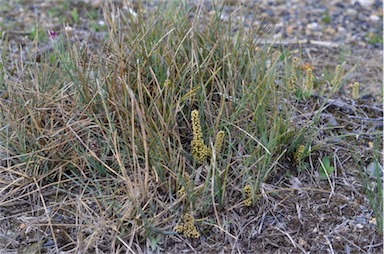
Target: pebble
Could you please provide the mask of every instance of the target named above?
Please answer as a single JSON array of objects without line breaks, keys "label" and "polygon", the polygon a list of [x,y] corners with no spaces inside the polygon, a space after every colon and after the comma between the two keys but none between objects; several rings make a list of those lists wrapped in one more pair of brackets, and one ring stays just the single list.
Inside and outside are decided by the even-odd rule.
[{"label": "pebble", "polygon": [[361,224],[359,223],[355,225],[357,229],[362,229],[365,227]]},{"label": "pebble", "polygon": [[[365,169],[366,173],[370,176],[369,177],[376,179],[376,164],[375,162],[371,162]],[[380,177],[384,176],[383,175],[383,167],[380,163],[378,164]]]},{"label": "pebble", "polygon": [[370,8],[374,3],[376,1],[372,0],[355,0],[357,1],[352,1],[353,4],[358,4],[366,8]]},{"label": "pebble", "polygon": [[357,10],[349,8],[348,10],[347,8],[346,15],[351,16],[356,16],[357,14]]},{"label": "pebble", "polygon": [[[378,24],[383,23],[382,6],[382,1],[376,0],[335,0],[327,1],[323,0],[315,1],[310,0],[294,1],[243,0],[241,1],[242,5],[246,7],[245,10],[238,11],[239,5],[228,1],[222,0],[221,3],[227,3],[223,9],[223,14],[227,17],[237,9],[237,13],[243,13],[244,17],[243,22],[245,26],[250,27],[255,24],[266,25],[274,25],[278,24],[279,33],[278,38],[289,40],[300,40],[304,39],[331,42],[357,48],[374,48],[383,49],[382,43],[372,43],[369,39],[370,33],[375,33],[379,39],[384,35],[382,29],[378,28]],[[204,7],[211,11],[214,9],[211,1],[206,0],[202,2]],[[189,0],[188,3],[194,3],[196,4],[200,1],[194,0]]]},{"label": "pebble", "polygon": [[369,17],[370,21],[375,22],[376,22],[380,21],[380,17],[376,15],[372,15]]}]

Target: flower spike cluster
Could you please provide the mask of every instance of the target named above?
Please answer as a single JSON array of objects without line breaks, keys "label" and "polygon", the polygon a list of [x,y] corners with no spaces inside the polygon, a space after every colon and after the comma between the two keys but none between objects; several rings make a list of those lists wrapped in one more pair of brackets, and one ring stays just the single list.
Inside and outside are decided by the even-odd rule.
[{"label": "flower spike cluster", "polygon": [[204,162],[209,154],[207,145],[205,145],[203,140],[202,137],[202,132],[200,122],[199,115],[197,110],[193,110],[191,114],[192,123],[193,135],[193,140],[191,141],[192,153],[193,157],[200,163]]},{"label": "flower spike cluster", "polygon": [[[207,158],[212,156],[212,150],[208,148],[208,147],[204,142],[203,138],[202,137],[202,132],[200,123],[199,114],[197,110],[193,110],[191,114],[192,127],[193,131],[193,139],[191,142],[191,146],[192,154],[195,160],[196,160],[200,163],[204,162]],[[219,131],[216,136],[214,147],[217,154],[221,151],[223,145],[224,139],[225,134],[224,131]]]},{"label": "flower spike cluster", "polygon": [[186,172],[182,174],[184,175],[182,176],[185,183],[185,186],[181,186],[181,187],[177,192],[177,197],[180,198],[186,194],[186,187],[187,189],[187,190],[191,190],[192,187],[193,189],[193,183],[190,178],[190,175]]},{"label": "flower spike cluster", "polygon": [[244,205],[247,206],[251,206],[252,204],[252,200],[251,187],[250,185],[246,185],[243,190],[245,194],[246,198],[244,201]]},{"label": "flower spike cluster", "polygon": [[311,91],[312,91],[314,84],[314,76],[311,69],[309,67],[306,71],[306,82],[305,86],[306,90],[310,92]]},{"label": "flower spike cluster", "polygon": [[224,131],[219,131],[216,136],[214,147],[217,154],[220,153],[220,152],[222,148],[223,143],[225,134]]},{"label": "flower spike cluster", "polygon": [[200,237],[200,235],[196,228],[194,224],[195,220],[191,214],[187,213],[183,216],[183,223],[180,223],[176,225],[175,230],[176,232],[185,235],[183,236],[189,238],[193,238],[195,239]]},{"label": "flower spike cluster", "polygon": [[355,82],[353,85],[352,90],[352,97],[355,101],[356,100],[359,98],[359,86],[360,88],[359,82]]},{"label": "flower spike cluster", "polygon": [[288,88],[292,90],[293,89],[294,89],[297,77],[296,79],[296,72],[298,64],[298,58],[296,57],[295,56],[292,60],[291,71],[288,81]]},{"label": "flower spike cluster", "polygon": [[297,149],[297,150],[294,156],[295,162],[298,163],[300,162],[301,157],[305,150],[305,146],[304,145],[300,145]]}]

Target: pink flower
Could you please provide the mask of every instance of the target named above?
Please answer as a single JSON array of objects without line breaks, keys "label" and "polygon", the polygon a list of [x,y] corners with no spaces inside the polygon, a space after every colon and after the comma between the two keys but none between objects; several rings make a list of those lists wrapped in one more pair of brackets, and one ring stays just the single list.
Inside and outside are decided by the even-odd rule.
[{"label": "pink flower", "polygon": [[49,38],[53,40],[57,37],[57,33],[54,31],[53,30],[49,30],[48,32]]}]

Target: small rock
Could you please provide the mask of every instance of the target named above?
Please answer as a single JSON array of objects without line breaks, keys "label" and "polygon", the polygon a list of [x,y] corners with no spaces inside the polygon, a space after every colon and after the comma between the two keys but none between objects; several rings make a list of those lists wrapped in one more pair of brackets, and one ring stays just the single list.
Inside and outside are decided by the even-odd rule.
[{"label": "small rock", "polygon": [[369,223],[375,225],[376,225],[377,221],[375,217],[373,217],[373,219],[372,217],[370,221],[369,219]]},{"label": "small rock", "polygon": [[365,216],[361,215],[360,216],[356,216],[355,219],[355,223],[356,221],[357,225],[362,224],[366,224],[367,222],[367,218]]},{"label": "small rock", "polygon": [[381,178],[382,175],[383,177],[383,166],[379,163],[376,164],[376,162],[372,162],[365,168],[365,172],[372,178],[376,178],[377,174],[376,172],[377,170]]},{"label": "small rock", "polygon": [[357,225],[356,223],[356,228],[359,229],[363,229],[364,227],[362,224],[358,223]]},{"label": "small rock", "polygon": [[292,25],[288,25],[286,28],[286,32],[288,36],[291,36],[292,35],[294,30],[294,26]]},{"label": "small rock", "polygon": [[282,33],[280,32],[281,33],[277,33],[273,35],[273,38],[276,39],[281,39],[282,37]]},{"label": "small rock", "polygon": [[356,0],[351,2],[353,3],[351,4],[357,4],[361,5],[361,6],[366,8],[370,8],[375,1],[373,0]]},{"label": "small rock", "polygon": [[91,7],[95,9],[100,8],[101,8],[102,4],[102,1],[100,0],[96,0],[91,2]]},{"label": "small rock", "polygon": [[307,27],[312,30],[315,31],[317,31],[319,28],[319,26],[317,22],[313,22],[309,24],[308,23]]},{"label": "small rock", "polygon": [[349,8],[348,10],[347,8],[346,15],[349,16],[356,16],[357,14],[357,10],[355,9]]},{"label": "small rock", "polygon": [[330,34],[328,35],[333,35],[337,32],[336,31],[334,28],[330,27],[329,27],[325,29],[325,33]]},{"label": "small rock", "polygon": [[376,22],[380,21],[380,17],[379,17],[376,15],[372,15],[369,17],[370,21],[375,22]]},{"label": "small rock", "polygon": [[338,33],[342,33],[345,34],[347,30],[343,27],[341,26],[340,25],[337,29]]}]

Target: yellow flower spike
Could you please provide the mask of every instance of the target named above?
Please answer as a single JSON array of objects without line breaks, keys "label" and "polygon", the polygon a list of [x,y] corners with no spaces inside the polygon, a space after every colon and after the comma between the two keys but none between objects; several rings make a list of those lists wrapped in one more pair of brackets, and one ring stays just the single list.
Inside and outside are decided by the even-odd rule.
[{"label": "yellow flower spike", "polygon": [[252,189],[250,185],[245,185],[243,189],[243,190],[245,194],[246,198],[243,202],[245,206],[251,206],[252,204],[252,195],[251,193]]},{"label": "yellow flower spike", "polygon": [[295,80],[294,76],[291,75],[291,77],[289,77],[288,82],[288,88],[290,89],[294,89],[295,87]]},{"label": "yellow flower spike", "polygon": [[246,197],[249,197],[247,198],[251,197],[251,186],[250,185],[246,185],[243,189],[244,193],[245,193]]},{"label": "yellow flower spike", "polygon": [[193,110],[191,114],[192,123],[193,133],[194,139],[198,139],[196,140],[202,139],[202,134],[200,122],[199,118],[199,114],[197,110]]},{"label": "yellow flower spike", "polygon": [[252,205],[252,198],[246,198],[248,199],[244,200],[244,205],[249,207],[250,206]]},{"label": "yellow flower spike", "polygon": [[183,180],[184,180],[185,186],[181,186],[181,187],[177,192],[177,198],[179,198],[186,194],[186,187],[187,189],[187,190],[191,190],[194,186],[193,187],[193,182],[191,181],[190,176],[187,172],[184,172],[182,176]]},{"label": "yellow flower spike", "polygon": [[222,148],[223,143],[225,134],[224,131],[219,131],[216,136],[215,143],[214,147],[215,147],[216,154],[219,154]]},{"label": "yellow flower spike", "polygon": [[208,148],[204,143],[202,139],[194,139],[191,141],[192,153],[193,157],[199,162],[201,163],[205,161],[208,155]]},{"label": "yellow flower spike", "polygon": [[288,88],[290,89],[294,89],[295,87],[296,76],[296,72],[298,65],[298,59],[297,57],[293,57],[292,62],[291,68],[291,72],[290,76],[288,80]]},{"label": "yellow flower spike", "polygon": [[353,85],[352,90],[352,97],[355,101],[356,100],[359,98],[359,82],[355,82]]},{"label": "yellow flower spike", "polygon": [[179,223],[181,224],[177,224],[174,229],[175,231],[175,232],[179,233],[183,233],[184,232],[184,228],[185,228],[183,223]]},{"label": "yellow flower spike", "polygon": [[191,231],[189,235],[190,238],[196,239],[200,237],[200,236],[199,232],[195,229]]},{"label": "yellow flower spike", "polygon": [[179,198],[186,194],[185,188],[182,186],[177,192],[177,197]]},{"label": "yellow flower spike", "polygon": [[334,86],[338,85],[341,79],[341,66],[339,65],[337,65],[335,69],[335,76],[331,83],[332,86]]},{"label": "yellow flower spike", "polygon": [[176,225],[175,230],[178,233],[183,233],[183,236],[187,238],[195,238],[195,239],[200,237],[200,235],[195,226],[194,225],[195,220],[191,214],[187,213],[183,215],[183,223],[180,223]]},{"label": "yellow flower spike", "polygon": [[298,163],[300,161],[300,157],[301,157],[305,149],[305,146],[304,145],[300,145],[297,150],[295,154],[295,161]]},{"label": "yellow flower spike", "polygon": [[188,213],[185,213],[183,218],[184,222],[184,223],[188,224],[186,223],[194,224],[194,220],[195,221],[192,215]]},{"label": "yellow flower spike", "polygon": [[205,145],[203,140],[202,137],[202,133],[201,128],[198,111],[197,110],[193,110],[191,114],[192,125],[193,133],[193,139],[191,142],[192,154],[195,159],[200,163],[204,162],[209,154],[209,150],[207,146]]},{"label": "yellow flower spike", "polygon": [[341,68],[340,64],[339,66],[338,64],[335,69],[336,74],[340,74]]},{"label": "yellow flower spike", "polygon": [[295,68],[293,69],[297,68],[299,59],[297,57],[293,57],[292,60],[292,68]]},{"label": "yellow flower spike", "polygon": [[167,78],[164,82],[163,87],[169,87],[171,83],[172,82],[168,79]]},{"label": "yellow flower spike", "polygon": [[314,80],[314,76],[311,69],[309,67],[306,71],[306,87],[307,91],[311,91],[313,88]]}]

